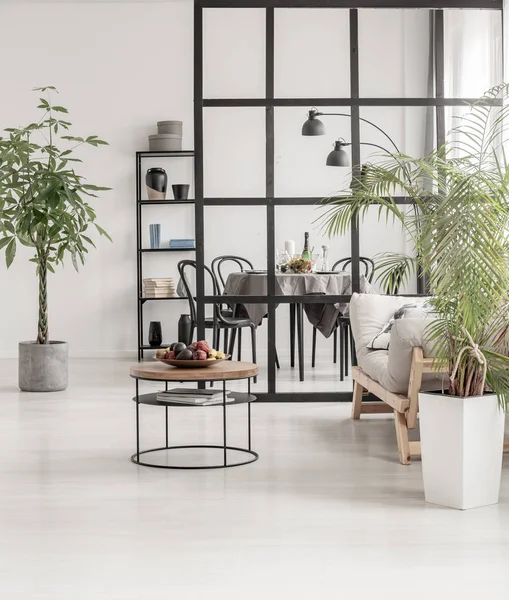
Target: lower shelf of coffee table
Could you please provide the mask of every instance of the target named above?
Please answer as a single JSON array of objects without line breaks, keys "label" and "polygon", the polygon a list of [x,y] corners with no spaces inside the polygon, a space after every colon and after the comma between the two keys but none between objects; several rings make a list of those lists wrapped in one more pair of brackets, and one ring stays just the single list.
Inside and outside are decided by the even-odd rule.
[{"label": "lower shelf of coffee table", "polygon": [[[174,402],[162,402],[157,400],[157,393],[139,394],[139,400],[140,404],[156,406],[162,406],[183,407],[188,408],[193,407],[206,408],[222,406],[222,402],[219,404],[205,405],[207,406],[189,404],[185,404]],[[256,401],[256,396],[252,394],[237,392],[230,392],[229,398],[234,398],[234,400],[226,403],[226,407],[234,405],[250,403]],[[136,401],[136,397],[133,397],[133,401]],[[222,391],[218,389],[218,393]]]}]

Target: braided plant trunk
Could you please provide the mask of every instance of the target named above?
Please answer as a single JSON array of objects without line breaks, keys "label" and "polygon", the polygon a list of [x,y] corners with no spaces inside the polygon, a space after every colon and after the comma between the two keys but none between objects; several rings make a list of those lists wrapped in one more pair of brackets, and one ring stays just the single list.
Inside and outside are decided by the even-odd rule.
[{"label": "braided plant trunk", "polygon": [[42,344],[49,344],[48,327],[48,316],[47,293],[47,267],[46,258],[42,256],[38,266],[39,288],[39,302],[38,325],[37,343]]}]

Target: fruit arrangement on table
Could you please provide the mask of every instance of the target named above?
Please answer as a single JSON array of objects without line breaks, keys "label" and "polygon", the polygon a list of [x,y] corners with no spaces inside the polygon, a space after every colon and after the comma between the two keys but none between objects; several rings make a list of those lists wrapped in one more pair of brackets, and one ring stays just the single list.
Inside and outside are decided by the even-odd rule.
[{"label": "fruit arrangement on table", "polygon": [[311,272],[313,265],[314,260],[307,260],[301,257],[291,259],[286,265],[281,265],[281,271],[284,273],[291,273],[300,274],[307,273]]},{"label": "fruit arrangement on table", "polygon": [[193,367],[199,367],[208,366],[222,360],[226,360],[229,356],[222,352],[214,349],[204,340],[193,342],[187,347],[185,343],[179,342],[172,343],[168,348],[157,349],[155,357],[158,361],[174,366]]}]

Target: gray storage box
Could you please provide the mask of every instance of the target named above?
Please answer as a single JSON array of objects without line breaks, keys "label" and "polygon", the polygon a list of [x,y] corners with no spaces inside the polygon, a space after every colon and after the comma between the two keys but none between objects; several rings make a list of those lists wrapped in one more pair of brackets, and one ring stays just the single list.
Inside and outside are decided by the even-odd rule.
[{"label": "gray storage box", "polygon": [[149,151],[182,151],[182,136],[174,134],[157,134],[155,135],[149,135]]},{"label": "gray storage box", "polygon": [[180,135],[182,138],[183,130],[183,121],[161,121],[157,122],[158,134],[165,134]]}]

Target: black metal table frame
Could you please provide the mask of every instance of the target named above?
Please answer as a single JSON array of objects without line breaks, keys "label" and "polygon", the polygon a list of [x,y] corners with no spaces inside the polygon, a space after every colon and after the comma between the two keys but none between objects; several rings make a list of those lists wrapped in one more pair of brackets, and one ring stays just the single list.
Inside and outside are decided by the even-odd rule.
[{"label": "black metal table frame", "polygon": [[[222,407],[223,415],[223,445],[202,445],[204,444],[169,446],[169,427],[168,410],[169,406],[178,407],[191,407],[187,405],[180,405],[176,403],[160,404],[149,404],[155,406],[165,406],[165,446],[140,451],[140,413],[139,408],[144,402],[140,401],[139,386],[139,381],[164,381],[166,390],[168,387],[168,380],[158,380],[140,377],[135,377],[136,395],[133,399],[136,405],[136,452],[131,457],[131,461],[136,465],[167,469],[194,470],[227,468],[249,464],[257,460],[260,456],[251,449],[251,402],[256,398],[251,395],[251,377],[241,377],[233,379],[211,379],[206,381],[213,382],[222,381],[223,403],[209,406]],[[248,438],[248,448],[242,448],[227,445],[227,415],[226,386],[226,381],[238,381],[246,378],[248,382],[247,402]],[[223,464],[188,466],[165,465],[139,461],[141,455],[157,452],[184,449],[223,449]],[[228,449],[250,455],[250,459],[239,462],[228,463],[227,456]],[[199,379],[195,381],[186,380],[186,382],[198,383]],[[194,408],[206,408],[198,406]]]}]

